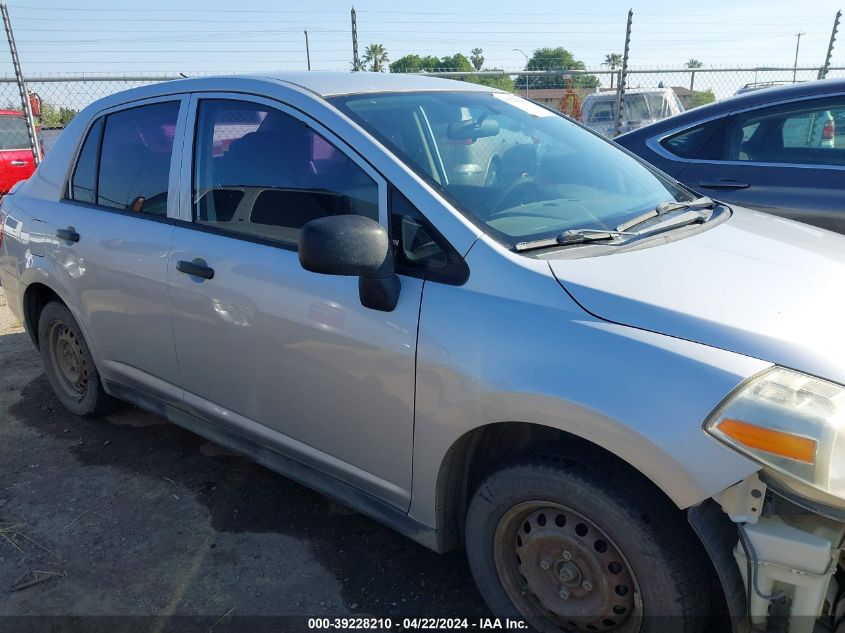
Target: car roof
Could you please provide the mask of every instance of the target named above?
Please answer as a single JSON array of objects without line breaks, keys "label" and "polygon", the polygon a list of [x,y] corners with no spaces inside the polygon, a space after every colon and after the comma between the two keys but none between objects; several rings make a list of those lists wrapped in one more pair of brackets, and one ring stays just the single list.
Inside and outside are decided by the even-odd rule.
[{"label": "car roof", "polygon": [[290,86],[321,98],[347,94],[366,94],[384,92],[448,91],[501,92],[500,90],[474,83],[431,77],[421,74],[402,74],[359,72],[337,72],[307,71],[299,72],[205,76],[192,77],[158,82],[136,87],[109,95],[89,105],[85,110],[95,111],[136,100],[172,94],[221,90],[239,90],[248,86],[252,90],[261,91],[261,84]]},{"label": "car roof", "polygon": [[728,97],[710,104],[704,105],[625,134],[617,138],[648,136],[658,132],[692,125],[701,120],[712,118],[734,111],[767,104],[807,97],[820,97],[830,94],[845,93],[845,79],[825,79],[759,89]]},{"label": "car roof", "polygon": [[479,84],[427,76],[423,74],[361,72],[341,72],[306,71],[268,74],[262,77],[296,85],[325,97],[334,95],[402,91],[478,91],[489,92],[497,90]]},{"label": "car roof", "polygon": [[[646,94],[663,95],[674,92],[671,88],[665,87],[663,88],[626,88],[625,94]],[[606,90],[599,92],[590,93],[585,96],[584,100],[602,99],[615,100],[617,97],[617,93],[615,89],[613,90]]]}]

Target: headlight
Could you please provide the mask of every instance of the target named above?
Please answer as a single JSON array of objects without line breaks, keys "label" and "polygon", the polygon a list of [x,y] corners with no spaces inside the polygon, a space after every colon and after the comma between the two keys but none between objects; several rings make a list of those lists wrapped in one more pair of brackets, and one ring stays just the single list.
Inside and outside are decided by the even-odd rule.
[{"label": "headlight", "polygon": [[763,464],[771,476],[794,492],[818,502],[845,507],[845,387],[791,370],[775,367],[746,382],[712,413],[705,424],[705,430],[716,438]]}]

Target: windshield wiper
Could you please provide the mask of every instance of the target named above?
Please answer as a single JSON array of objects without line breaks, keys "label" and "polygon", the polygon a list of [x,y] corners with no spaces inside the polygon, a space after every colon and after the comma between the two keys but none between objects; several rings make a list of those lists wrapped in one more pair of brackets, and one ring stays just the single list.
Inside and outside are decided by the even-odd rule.
[{"label": "windshield wiper", "polygon": [[680,209],[691,211],[708,210],[713,208],[716,203],[708,197],[700,197],[690,201],[678,202],[673,201],[660,203],[653,209],[629,220],[621,224],[617,227],[617,231],[626,231],[651,219]]},{"label": "windshield wiper", "polygon": [[555,237],[528,241],[517,243],[513,248],[518,252],[558,246],[564,246],[587,243],[598,241],[611,240],[621,236],[633,236],[638,234],[616,230],[579,228],[565,231]]},{"label": "windshield wiper", "polygon": [[[680,202],[665,202],[658,205],[653,209],[618,226],[615,230],[603,229],[578,228],[565,231],[556,237],[533,240],[517,243],[514,247],[515,252],[520,252],[557,246],[565,246],[602,241],[610,241],[622,236],[638,237],[709,220],[712,214],[704,213],[717,205],[708,197],[701,197],[690,201]],[[628,230],[652,219],[680,209],[686,212],[656,223],[641,231],[632,231]]]}]

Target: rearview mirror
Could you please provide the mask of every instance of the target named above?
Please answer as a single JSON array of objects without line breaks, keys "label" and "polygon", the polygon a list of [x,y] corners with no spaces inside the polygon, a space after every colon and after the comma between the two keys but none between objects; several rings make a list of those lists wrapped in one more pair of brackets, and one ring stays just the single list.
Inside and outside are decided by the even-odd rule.
[{"label": "rearview mirror", "polygon": [[447,135],[450,140],[476,140],[479,138],[496,136],[499,132],[500,128],[498,121],[488,117],[485,118],[473,119],[450,123],[447,129]]},{"label": "rearview mirror", "polygon": [[305,224],[299,233],[298,247],[300,263],[305,270],[322,274],[359,277],[359,293],[362,305],[377,310],[392,311],[398,302],[400,283],[395,273],[389,239],[386,231],[379,223],[359,215],[340,215],[316,219]]}]

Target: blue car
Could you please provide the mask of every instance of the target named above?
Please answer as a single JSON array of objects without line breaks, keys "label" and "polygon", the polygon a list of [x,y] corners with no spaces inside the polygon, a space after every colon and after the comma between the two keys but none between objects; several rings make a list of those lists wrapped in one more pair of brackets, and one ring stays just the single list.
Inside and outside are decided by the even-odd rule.
[{"label": "blue car", "polygon": [[746,92],[619,136],[617,142],[696,191],[722,201],[779,215],[843,233],[845,229],[845,80],[823,80]]}]

